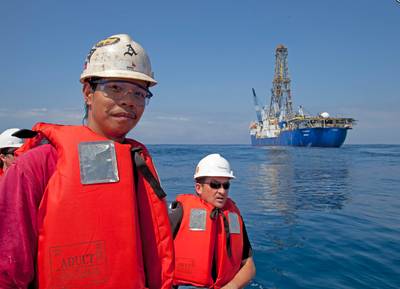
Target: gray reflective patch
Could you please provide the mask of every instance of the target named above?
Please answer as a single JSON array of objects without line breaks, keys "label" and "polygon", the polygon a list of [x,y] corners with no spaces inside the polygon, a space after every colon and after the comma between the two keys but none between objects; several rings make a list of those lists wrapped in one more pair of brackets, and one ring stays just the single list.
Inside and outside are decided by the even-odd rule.
[{"label": "gray reflective patch", "polygon": [[236,213],[230,212],[228,213],[229,223],[229,227],[230,233],[239,234],[240,234],[240,228],[239,217]]},{"label": "gray reflective patch", "polygon": [[205,231],[206,227],[206,210],[204,209],[191,209],[190,216],[189,230],[198,231]]},{"label": "gray reflective patch", "polygon": [[83,142],[78,144],[81,183],[86,184],[107,183],[118,182],[119,180],[115,149],[114,143],[111,141],[98,141],[96,142]]}]

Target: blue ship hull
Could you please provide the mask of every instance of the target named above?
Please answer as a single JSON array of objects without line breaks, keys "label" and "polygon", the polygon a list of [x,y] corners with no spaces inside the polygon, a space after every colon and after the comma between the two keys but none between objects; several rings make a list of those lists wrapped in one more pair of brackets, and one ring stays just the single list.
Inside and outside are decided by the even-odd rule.
[{"label": "blue ship hull", "polygon": [[303,128],[292,130],[282,131],[278,137],[264,138],[256,138],[255,135],[251,135],[251,142],[253,146],[300,146],[323,147],[340,147],[344,143],[347,133],[348,128]]}]

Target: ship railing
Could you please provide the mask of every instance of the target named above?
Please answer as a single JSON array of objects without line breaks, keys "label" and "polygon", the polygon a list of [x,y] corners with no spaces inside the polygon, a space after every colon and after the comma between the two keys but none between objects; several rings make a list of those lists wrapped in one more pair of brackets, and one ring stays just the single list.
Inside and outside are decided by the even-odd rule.
[{"label": "ship railing", "polygon": [[324,127],[333,128],[352,128],[352,126],[355,122],[355,120],[351,118],[327,118],[315,117],[311,117],[301,118],[295,117],[288,120],[288,126],[290,129],[305,128],[326,128]]}]

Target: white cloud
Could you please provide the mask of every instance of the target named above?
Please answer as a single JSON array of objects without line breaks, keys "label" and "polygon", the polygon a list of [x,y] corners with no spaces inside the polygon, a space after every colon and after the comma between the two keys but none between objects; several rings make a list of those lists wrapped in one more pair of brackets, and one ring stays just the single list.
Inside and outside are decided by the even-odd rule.
[{"label": "white cloud", "polygon": [[0,128],[5,129],[11,127],[30,128],[34,124],[38,122],[60,123],[63,124],[79,124],[83,116],[83,113],[81,109],[73,108],[58,109],[46,108],[32,108],[28,109],[0,109]]},{"label": "white cloud", "polygon": [[165,144],[234,144],[249,143],[248,128],[248,122],[240,119],[235,119],[235,116],[226,116],[222,118],[218,115],[212,118],[204,119],[204,115],[193,115],[189,116],[181,115],[160,116],[155,113],[148,113],[144,118],[132,132],[131,137],[136,138],[144,143]]},{"label": "white cloud", "polygon": [[174,121],[178,121],[189,122],[190,120],[191,119],[187,117],[177,116],[156,116],[156,119],[163,120]]}]

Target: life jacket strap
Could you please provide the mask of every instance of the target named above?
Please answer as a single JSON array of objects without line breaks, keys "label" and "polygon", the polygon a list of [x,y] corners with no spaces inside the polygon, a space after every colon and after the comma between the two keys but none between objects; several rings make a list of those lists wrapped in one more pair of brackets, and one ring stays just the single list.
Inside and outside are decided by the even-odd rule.
[{"label": "life jacket strap", "polygon": [[14,136],[20,138],[31,138],[35,137],[38,133],[39,132],[28,129],[20,129],[20,130],[13,133],[12,136]]},{"label": "life jacket strap", "polygon": [[[156,178],[155,178],[146,164],[144,160],[140,155],[141,150],[143,149],[140,147],[135,147],[131,148],[131,155],[133,166],[139,170],[143,176],[149,183],[160,200],[166,197],[166,194],[160,185],[160,184]],[[135,186],[137,189],[137,174],[135,169]]]},{"label": "life jacket strap", "polygon": [[211,211],[210,215],[211,219],[216,220],[219,214],[220,215],[223,217],[224,230],[226,234],[226,245],[228,256],[230,257],[232,256],[231,243],[231,238],[229,226],[229,223],[225,215],[226,214],[223,214],[222,210],[218,208],[215,208]]}]

